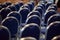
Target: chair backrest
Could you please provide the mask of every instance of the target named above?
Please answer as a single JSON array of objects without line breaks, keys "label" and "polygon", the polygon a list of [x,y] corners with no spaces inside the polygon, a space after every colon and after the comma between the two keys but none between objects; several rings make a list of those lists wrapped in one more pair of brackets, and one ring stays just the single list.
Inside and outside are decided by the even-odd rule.
[{"label": "chair backrest", "polygon": [[25,25],[21,30],[21,38],[26,37],[33,37],[37,39],[38,40],[40,40],[40,29],[38,25],[34,23],[32,23]]},{"label": "chair backrest", "polygon": [[33,23],[35,23],[39,25],[40,27],[41,21],[41,20],[39,16],[37,15],[32,15],[28,17],[26,21],[26,24]]},{"label": "chair backrest", "polygon": [[21,6],[25,4],[21,1],[17,3],[20,5],[18,6]]},{"label": "chair backrest", "polygon": [[30,8],[30,11],[32,11],[34,7],[32,4],[33,3],[27,3]]},{"label": "chair backrest", "polygon": [[6,5],[8,6],[12,4],[12,3],[8,1],[9,2],[5,2]]},{"label": "chair backrest", "polygon": [[43,9],[40,7],[36,7],[36,9],[34,10],[38,11],[39,11],[39,12],[41,15],[41,17],[43,13]]},{"label": "chair backrest", "polygon": [[45,9],[45,6],[46,8],[45,3],[41,3],[41,4]]},{"label": "chair backrest", "polygon": [[22,17],[21,16],[17,11],[14,11],[10,12],[7,16],[7,17],[12,16],[17,18],[19,22],[19,26],[21,23]]},{"label": "chair backrest", "polygon": [[49,3],[46,3],[46,9],[51,5],[53,4],[51,2],[47,2]]},{"label": "chair backrest", "polygon": [[15,17],[10,16],[12,17],[8,17],[4,19],[1,23],[2,25],[7,27],[10,31],[11,33],[11,37],[16,37],[17,36],[18,28],[18,24],[19,26],[18,21]]},{"label": "chair backrest", "polygon": [[15,6],[17,10],[18,11],[20,7],[19,4],[20,3],[15,3]]},{"label": "chair backrest", "polygon": [[21,40],[38,40],[36,38],[32,37],[25,37],[23,38],[19,39]]},{"label": "chair backrest", "polygon": [[8,28],[4,26],[0,25],[0,40],[11,40],[11,34]]},{"label": "chair backrest", "polygon": [[15,4],[16,10],[19,11],[20,7],[24,4],[22,2],[18,3],[20,2],[16,3]]},{"label": "chair backrest", "polygon": [[46,38],[46,40],[50,40],[54,37],[58,35],[60,35],[60,21],[57,21],[52,23],[48,26],[47,27]]},{"label": "chair backrest", "polygon": [[35,5],[34,1],[30,1],[30,2],[34,7]]},{"label": "chair backrest", "polygon": [[34,11],[30,12],[27,16],[27,18],[32,15],[39,15],[37,16],[41,17],[41,13],[40,15],[39,11]]},{"label": "chair backrest", "polygon": [[47,10],[51,10],[52,9],[56,11],[57,9],[58,8],[54,5],[50,5],[47,9]]},{"label": "chair backrest", "polygon": [[2,8],[6,8],[7,6],[7,4],[3,3],[2,6]]},{"label": "chair backrest", "polygon": [[51,16],[50,16],[47,22],[48,24],[46,25],[48,25],[53,22],[58,21],[60,21],[60,14],[55,14]]},{"label": "chair backrest", "polygon": [[27,18],[27,16],[30,11],[28,8],[21,8],[23,9],[19,10],[20,15],[21,13],[22,19],[22,23],[26,23],[25,22]]},{"label": "chair backrest", "polygon": [[11,2],[5,2],[2,4],[3,8],[4,8],[12,4]]},{"label": "chair backrest", "polygon": [[50,9],[54,8],[54,7],[49,6],[46,11],[50,10]]},{"label": "chair backrest", "polygon": [[57,10],[57,5],[55,4],[53,4],[49,6],[56,8],[54,9]]},{"label": "chair backrest", "polygon": [[38,4],[40,5],[37,5],[37,7],[41,7],[43,10],[44,8],[42,4]]},{"label": "chair backrest", "polygon": [[47,21],[49,17],[57,13],[56,12],[55,10],[50,10],[48,11],[43,15],[45,16],[44,19],[44,23],[47,24]]},{"label": "chair backrest", "polygon": [[16,11],[16,7],[12,4],[13,5],[10,5],[6,8],[10,8],[12,11]]},{"label": "chair backrest", "polygon": [[7,14],[8,14],[12,11],[8,8],[2,8],[0,14],[2,18],[2,21],[5,17],[6,19]]},{"label": "chair backrest", "polygon": [[37,4],[41,6],[39,7],[42,7],[44,10],[46,6],[45,3],[39,3]]}]

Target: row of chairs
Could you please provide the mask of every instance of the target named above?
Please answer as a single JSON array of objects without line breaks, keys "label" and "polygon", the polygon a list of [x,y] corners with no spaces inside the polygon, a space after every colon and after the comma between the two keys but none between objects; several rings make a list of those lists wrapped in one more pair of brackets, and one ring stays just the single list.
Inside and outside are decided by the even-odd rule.
[{"label": "row of chairs", "polygon": [[[37,39],[41,38],[39,36],[40,35],[40,32],[39,31],[40,31],[39,26],[37,24],[34,24],[35,23],[28,24],[26,25],[21,29],[21,38],[24,38],[24,37],[33,37]],[[60,35],[59,29],[60,30],[60,26],[59,25],[60,25],[60,22],[59,21],[57,21],[50,24],[50,25],[47,27],[47,32],[46,32],[46,40],[51,40],[54,36]],[[7,29],[2,26],[0,26],[3,27],[3,28],[1,28],[0,32],[1,31],[0,33],[1,33],[1,38],[0,39],[3,39],[4,36],[6,37],[4,39],[7,39],[6,36],[8,36],[9,37],[11,35],[7,34],[7,32],[9,33],[9,31],[6,32]],[[2,35],[2,32],[3,32],[4,35]],[[3,28],[4,28],[4,29]],[[3,30],[3,31],[2,31]],[[5,31],[4,30],[5,30]],[[6,34],[5,34],[6,33]],[[6,34],[7,34],[7,35]]]},{"label": "row of chairs", "polygon": [[[23,4],[23,2],[15,3],[14,5],[10,2],[5,2],[2,4],[0,3],[1,10],[0,8],[1,11],[2,8],[6,8],[7,7],[11,9],[14,11],[17,11],[18,8],[19,11],[20,6],[24,5]],[[14,10],[12,9],[16,9]]]},{"label": "row of chairs", "polygon": [[[18,11],[16,11],[13,5],[11,5],[5,8],[3,8],[1,9],[0,14],[2,18],[1,26],[2,25],[6,27],[9,29],[9,32],[8,33],[10,32],[10,35],[9,34],[5,34],[7,37],[10,37],[10,38],[6,38],[6,37],[1,37],[1,40],[3,40],[2,38],[4,38],[4,40],[11,40],[11,38],[17,38],[18,35],[18,30],[20,30],[20,27],[22,27],[20,25],[21,24],[21,19],[26,16],[27,17],[27,15],[25,15],[25,14],[29,13],[30,10],[28,10],[28,8],[22,8],[22,10]],[[25,14],[22,14],[23,12],[25,12]],[[25,16],[23,16],[23,15],[25,15]],[[9,35],[9,36],[6,35]],[[17,39],[14,39],[17,40]],[[26,12],[28,12],[26,13]],[[22,15],[22,17],[21,16]],[[25,21],[25,19],[24,20]],[[2,35],[3,36],[3,34]],[[12,40],[14,40],[12,39]],[[11,7],[10,6],[11,6]],[[21,15],[20,14],[21,14]],[[13,17],[12,17],[13,16]],[[3,29],[2,29],[3,30]],[[20,32],[20,31],[19,31]],[[19,35],[20,36],[20,35]]]},{"label": "row of chairs", "polygon": [[[7,35],[9,38],[7,39],[6,40],[10,40],[11,38],[16,38],[19,37],[19,38],[24,38],[24,37],[34,37],[36,40],[40,40],[40,33],[41,33],[41,23],[42,21],[47,22],[42,25],[46,24],[47,25],[47,28],[46,31],[47,33],[46,33],[46,40],[51,40],[55,36],[60,34],[60,32],[58,31],[59,29],[58,28],[59,28],[59,24],[60,24],[60,22],[58,20],[59,20],[58,18],[59,18],[59,16],[60,14],[56,14],[56,10],[57,10],[57,8],[55,4],[52,4],[52,3],[47,3],[45,4],[43,2],[41,3],[40,1],[35,7],[34,2],[30,2],[21,6],[21,7],[20,6],[18,7],[18,5],[16,5],[16,8],[17,10],[15,10],[15,8],[13,7],[12,8],[10,6],[13,6],[13,4],[5,8],[3,8],[0,10],[0,14],[2,18],[1,27],[8,27],[4,29],[4,30],[10,30],[6,32],[10,33],[8,34],[6,33],[5,36]],[[3,38],[3,36],[1,32],[2,38]],[[24,23],[24,25],[23,26],[21,26]],[[1,31],[4,32],[3,34],[5,33],[4,31]],[[3,30],[3,28],[0,31]],[[4,40],[5,40],[5,37],[4,37]],[[57,21],[56,23],[55,21]],[[52,28],[51,26],[53,26]],[[53,18],[56,18],[56,19]],[[20,33],[20,34],[17,34]],[[17,40],[17,39],[14,39]],[[19,5],[21,5],[19,4]],[[56,19],[58,19],[56,20]],[[54,22],[52,23],[52,22]],[[18,36],[18,35],[20,35]],[[52,17],[53,16],[53,17]],[[44,18],[44,19],[43,19]],[[58,27],[57,27],[58,26]],[[51,28],[50,27],[51,27]],[[51,33],[51,34],[50,34]],[[54,33],[55,33],[55,34]],[[20,37],[19,36],[20,36]]]}]

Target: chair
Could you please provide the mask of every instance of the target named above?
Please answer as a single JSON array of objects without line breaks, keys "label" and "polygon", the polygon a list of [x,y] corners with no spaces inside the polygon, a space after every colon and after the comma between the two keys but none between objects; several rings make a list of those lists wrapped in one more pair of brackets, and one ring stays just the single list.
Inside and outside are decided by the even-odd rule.
[{"label": "chair", "polygon": [[60,21],[60,14],[55,14],[51,16],[50,16],[47,22],[48,24],[46,25],[48,25],[53,22],[58,21]]},{"label": "chair", "polygon": [[55,10],[50,10],[48,11],[43,15],[45,16],[44,19],[44,23],[47,24],[47,21],[49,17],[57,13],[56,12]]},{"label": "chair", "polygon": [[19,11],[20,7],[24,4],[21,2],[20,4],[19,2],[15,4],[16,10]]},{"label": "chair", "polygon": [[20,6],[24,5],[23,1],[17,2],[19,3],[19,7]]},{"label": "chair", "polygon": [[34,11],[30,12],[27,16],[27,18],[32,15],[39,15],[37,16],[41,17],[41,13],[40,15],[39,11]]},{"label": "chair", "polygon": [[11,38],[16,38],[17,37],[18,29],[18,24],[19,26],[18,20],[14,17],[10,16],[12,17],[8,17],[4,19],[1,23],[4,27],[5,26],[10,30],[11,34]]},{"label": "chair", "polygon": [[23,4],[25,5],[21,6],[21,8],[25,8],[25,7],[29,9],[30,11],[30,7],[26,4]]},{"label": "chair", "polygon": [[21,4],[17,3],[15,5],[16,10],[19,11],[20,7],[20,5]]},{"label": "chair", "polygon": [[8,15],[11,11],[11,9],[7,8],[2,8],[0,14],[2,18],[2,21],[5,17],[6,19],[7,13]]},{"label": "chair", "polygon": [[50,10],[56,10],[54,11],[58,10],[54,7],[51,7],[51,6],[47,8],[48,12]]},{"label": "chair", "polygon": [[8,2],[6,2],[4,3],[8,6],[12,4],[9,0]]},{"label": "chair", "polygon": [[51,5],[53,4],[51,2],[47,2],[49,3],[46,3],[46,9]]},{"label": "chair", "polygon": [[34,1],[30,1],[30,2],[34,7],[35,5]]},{"label": "chair", "polygon": [[44,10],[45,9],[45,5],[46,6],[44,2],[43,3],[39,2],[41,3],[38,3],[38,5],[43,6]]},{"label": "chair", "polygon": [[6,8],[7,6],[4,2],[2,5],[2,8]]},{"label": "chair", "polygon": [[37,39],[38,40],[40,40],[40,29],[38,25],[34,23],[29,23],[31,24],[26,24],[21,30],[21,38],[28,37],[33,37]]},{"label": "chair", "polygon": [[42,4],[38,4],[40,5],[37,5],[37,7],[41,7],[43,10],[44,8]]},{"label": "chair", "polygon": [[26,20],[26,24],[33,23],[35,23],[39,25],[40,27],[41,21],[41,20],[39,16],[37,15],[33,15],[29,16]]},{"label": "chair", "polygon": [[19,22],[19,26],[21,23],[21,19],[22,19],[21,15],[17,12],[15,11],[10,12],[7,16],[7,17],[12,16],[17,18]]},{"label": "chair", "polygon": [[8,28],[4,26],[0,25],[0,40],[11,40],[11,34]]},{"label": "chair", "polygon": [[7,7],[8,9],[9,7],[12,11],[16,11],[16,8],[13,4]]},{"label": "chair", "polygon": [[56,11],[57,9],[57,8],[56,4],[54,4],[50,5],[47,9],[48,10],[52,9]]},{"label": "chair", "polygon": [[28,3],[26,4],[30,7],[30,11],[32,11],[34,7],[32,4],[33,3]]},{"label": "chair", "polygon": [[40,4],[45,8],[45,3]]},{"label": "chair", "polygon": [[36,10],[37,12],[38,10],[41,15],[42,18],[43,11],[41,7],[36,7],[35,11]]},{"label": "chair", "polygon": [[12,4],[11,2],[5,2],[2,4],[4,8],[4,5],[6,7]]},{"label": "chair", "polygon": [[55,4],[53,4],[49,6],[56,8],[54,9],[57,10],[57,5]]},{"label": "chair", "polygon": [[28,8],[21,8],[23,9],[19,10],[20,15],[21,13],[22,19],[22,23],[26,23],[25,22],[27,18],[27,16],[30,11]]},{"label": "chair", "polygon": [[47,27],[46,36],[46,40],[50,40],[54,37],[58,35],[60,35],[60,21],[56,21],[52,23],[48,26]]}]

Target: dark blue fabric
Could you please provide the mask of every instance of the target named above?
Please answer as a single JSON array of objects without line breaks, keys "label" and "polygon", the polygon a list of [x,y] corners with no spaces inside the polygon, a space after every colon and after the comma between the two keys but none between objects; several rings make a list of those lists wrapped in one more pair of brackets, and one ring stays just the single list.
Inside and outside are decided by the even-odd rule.
[{"label": "dark blue fabric", "polygon": [[16,9],[14,5],[11,5],[7,7],[9,8],[13,11],[16,11]]},{"label": "dark blue fabric", "polygon": [[45,19],[44,23],[47,24],[47,21],[49,17],[57,13],[54,11],[49,11],[47,14],[46,12]]},{"label": "dark blue fabric", "polygon": [[53,15],[52,16],[48,22],[48,25],[53,22],[58,21],[60,21],[60,15],[59,17],[60,14],[57,15],[57,14]]},{"label": "dark blue fabric", "polygon": [[27,18],[28,19],[27,23],[27,24],[31,23],[35,23],[39,25],[40,27],[41,20],[39,18],[41,17],[33,16],[30,18],[29,19]]},{"label": "dark blue fabric", "polygon": [[54,37],[58,35],[60,35],[60,23],[55,23],[51,25],[50,25],[48,29],[47,30],[46,40],[50,40]]},{"label": "dark blue fabric", "polygon": [[20,7],[24,4],[22,3],[17,3],[16,5],[15,3],[16,10],[19,11]]},{"label": "dark blue fabric", "polygon": [[7,7],[7,5],[3,3],[2,5],[2,9],[3,8]]},{"label": "dark blue fabric", "polygon": [[7,14],[8,14],[12,11],[8,8],[5,8],[1,10],[0,14],[2,18],[2,21],[5,17],[6,19]]},{"label": "dark blue fabric", "polygon": [[25,4],[22,3],[24,2],[19,2],[21,3],[18,3],[20,7]]},{"label": "dark blue fabric", "polygon": [[32,11],[34,7],[31,3],[28,3],[29,8],[30,6],[30,11]]},{"label": "dark blue fabric", "polygon": [[44,9],[43,5],[39,5],[36,7],[42,7],[40,8]]},{"label": "dark blue fabric", "polygon": [[2,25],[7,27],[10,31],[11,33],[11,37],[15,37],[18,30],[18,23],[16,19],[12,18],[7,18],[9,19],[5,19],[2,24]]},{"label": "dark blue fabric", "polygon": [[18,11],[20,7],[19,4],[15,4],[16,10]]},{"label": "dark blue fabric", "polygon": [[46,9],[51,5],[53,4],[51,3],[47,3],[46,5]]},{"label": "dark blue fabric", "polygon": [[42,18],[43,9],[39,7],[38,7],[35,9],[37,12],[38,10],[41,15]]},{"label": "dark blue fabric", "polygon": [[32,11],[30,15],[28,16],[34,15],[38,15],[41,19],[41,13],[40,15],[39,11]]},{"label": "dark blue fabric", "polygon": [[30,10],[26,8],[22,8],[24,9],[20,10],[19,14],[20,13],[22,17],[22,23],[26,23],[25,22],[27,18],[27,16],[30,11]]},{"label": "dark blue fabric", "polygon": [[6,2],[5,4],[8,6],[12,4],[11,2]]},{"label": "dark blue fabric", "polygon": [[19,26],[21,23],[21,18],[22,18],[20,14],[17,12],[15,11],[10,13],[6,16],[12,16],[17,18],[19,22]]},{"label": "dark blue fabric", "polygon": [[21,35],[22,39],[24,37],[33,37],[37,39],[38,40],[39,40],[40,36],[40,31],[39,27],[32,25],[31,25],[27,27],[22,31],[22,37]]},{"label": "dark blue fabric", "polygon": [[9,33],[7,29],[0,27],[0,40],[9,40]]}]

